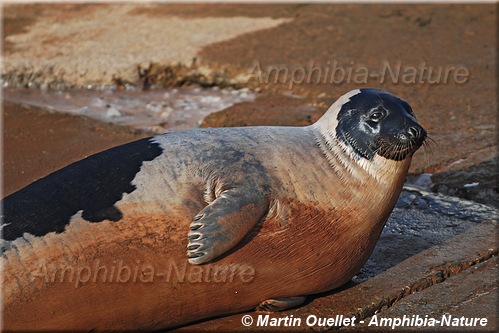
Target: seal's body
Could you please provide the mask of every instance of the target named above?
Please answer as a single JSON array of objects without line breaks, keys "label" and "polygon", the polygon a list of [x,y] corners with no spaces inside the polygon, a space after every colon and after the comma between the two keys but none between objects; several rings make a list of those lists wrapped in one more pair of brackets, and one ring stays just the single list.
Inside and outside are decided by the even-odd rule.
[{"label": "seal's body", "polygon": [[249,310],[259,305],[263,310],[277,310],[300,304],[305,296],[333,289],[349,281],[367,260],[398,197],[413,154],[423,142],[427,134],[417,123],[408,104],[387,92],[362,88],[342,96],[315,125],[304,127],[257,127],[196,130],[153,137],[111,149],[71,165],[42,179],[4,199],[4,255],[4,321],[6,329],[121,329],[173,327],[205,318]]}]

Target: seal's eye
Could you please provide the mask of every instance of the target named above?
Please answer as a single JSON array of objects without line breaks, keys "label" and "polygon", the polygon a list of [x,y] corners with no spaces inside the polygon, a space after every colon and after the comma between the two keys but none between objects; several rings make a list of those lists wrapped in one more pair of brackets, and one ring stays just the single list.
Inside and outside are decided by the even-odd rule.
[{"label": "seal's eye", "polygon": [[371,112],[369,116],[370,120],[377,122],[384,118],[386,114],[387,113],[383,110],[377,109]]}]

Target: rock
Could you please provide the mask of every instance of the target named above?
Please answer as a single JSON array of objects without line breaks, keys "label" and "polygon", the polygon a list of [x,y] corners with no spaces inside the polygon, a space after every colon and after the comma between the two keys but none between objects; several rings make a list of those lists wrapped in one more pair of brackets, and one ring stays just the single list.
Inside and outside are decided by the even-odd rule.
[{"label": "rock", "polygon": [[122,117],[122,113],[115,107],[113,106],[111,106],[107,109],[106,114],[106,118],[115,118]]},{"label": "rock", "polygon": [[433,183],[431,178],[432,174],[430,173],[423,173],[414,181],[414,185],[422,189],[426,190],[430,190],[431,187]]},{"label": "rock", "polygon": [[219,103],[221,101],[221,97],[219,96],[203,96],[205,97],[201,97],[200,102],[203,103],[207,103],[205,104],[212,103]]},{"label": "rock", "polygon": [[152,101],[146,104],[146,109],[149,111],[156,113],[158,113],[162,111],[164,107],[164,104],[160,102]]}]

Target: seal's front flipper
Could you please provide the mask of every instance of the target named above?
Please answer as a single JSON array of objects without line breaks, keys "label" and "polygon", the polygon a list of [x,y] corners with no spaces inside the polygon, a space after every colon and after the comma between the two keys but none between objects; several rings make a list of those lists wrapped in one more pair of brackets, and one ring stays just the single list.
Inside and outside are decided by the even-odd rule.
[{"label": "seal's front flipper", "polygon": [[281,311],[301,305],[306,299],[306,296],[297,296],[295,297],[281,298],[275,299],[271,299],[264,301],[257,306],[256,311],[268,312],[272,312]]},{"label": "seal's front flipper", "polygon": [[268,198],[256,189],[233,188],[223,191],[220,196],[202,210],[199,214],[195,216],[193,221],[190,225],[190,231],[188,235],[188,261],[192,264],[200,264],[205,263],[217,257],[226,252],[240,242],[244,237],[262,218],[268,210],[269,204]]}]

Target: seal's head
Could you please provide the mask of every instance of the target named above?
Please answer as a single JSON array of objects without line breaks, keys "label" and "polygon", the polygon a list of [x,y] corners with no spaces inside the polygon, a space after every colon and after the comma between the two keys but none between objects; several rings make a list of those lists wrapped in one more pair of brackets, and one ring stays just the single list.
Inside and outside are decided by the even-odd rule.
[{"label": "seal's head", "polygon": [[377,154],[391,160],[400,161],[413,154],[423,143],[427,135],[423,127],[419,125],[409,104],[396,96],[385,91],[367,88],[350,92],[340,98],[335,108],[336,117],[335,121],[336,125],[335,131],[336,139],[351,149],[357,157],[371,160]]}]

